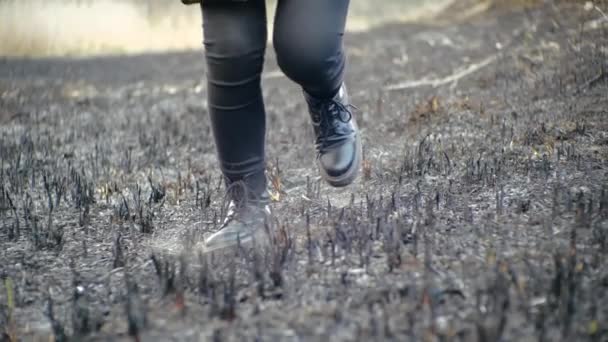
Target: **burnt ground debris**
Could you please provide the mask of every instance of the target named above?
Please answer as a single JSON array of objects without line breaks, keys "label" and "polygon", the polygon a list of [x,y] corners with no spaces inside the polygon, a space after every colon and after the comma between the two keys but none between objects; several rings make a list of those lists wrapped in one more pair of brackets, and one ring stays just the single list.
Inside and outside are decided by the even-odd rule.
[{"label": "burnt ground debris", "polygon": [[492,8],[485,14],[450,23],[395,24],[347,36],[349,63],[348,82],[364,139],[365,159],[360,179],[349,189],[331,189],[320,181],[314,165],[312,136],[300,91],[279,73],[270,48],[263,81],[268,114],[268,172],[273,190],[275,215],[268,228],[274,232],[274,247],[258,253],[246,250],[203,256],[193,246],[204,234],[217,228],[222,215],[223,193],[205,106],[204,63],[200,52],[81,59],[0,59],[0,166],[0,340],[148,340],[240,340],[359,339],[496,341],[608,340],[608,20],[606,3],[596,2],[596,9],[579,2],[557,1],[521,8]]}]

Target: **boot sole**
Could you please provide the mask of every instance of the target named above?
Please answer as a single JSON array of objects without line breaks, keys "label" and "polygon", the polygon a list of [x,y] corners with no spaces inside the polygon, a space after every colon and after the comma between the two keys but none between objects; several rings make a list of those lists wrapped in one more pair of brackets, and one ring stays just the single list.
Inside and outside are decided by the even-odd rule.
[{"label": "boot sole", "polygon": [[320,164],[317,159],[317,164],[320,171],[322,177],[330,186],[338,188],[347,186],[353,183],[356,178],[357,178],[362,161],[362,145],[359,135],[356,138],[356,153],[355,160],[350,168],[342,175],[336,177],[330,176]]}]

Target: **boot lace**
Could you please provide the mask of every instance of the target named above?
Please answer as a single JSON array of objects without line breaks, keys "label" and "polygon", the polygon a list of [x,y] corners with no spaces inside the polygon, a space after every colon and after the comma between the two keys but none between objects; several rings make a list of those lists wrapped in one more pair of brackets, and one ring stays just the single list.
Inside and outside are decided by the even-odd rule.
[{"label": "boot lace", "polygon": [[229,223],[234,221],[243,223],[247,222],[246,218],[251,212],[251,206],[256,204],[256,202],[262,200],[257,198],[251,199],[250,190],[244,181],[234,181],[226,190],[226,192],[222,201],[220,215],[223,228],[225,226]]},{"label": "boot lace", "polygon": [[343,141],[344,137],[353,133],[353,129],[348,124],[352,119],[352,109],[358,109],[355,106],[350,104],[346,105],[334,99],[330,99],[319,104],[318,109],[318,114],[314,122],[319,125],[321,134],[318,135],[316,143],[320,148],[322,150],[330,147],[339,142]]}]

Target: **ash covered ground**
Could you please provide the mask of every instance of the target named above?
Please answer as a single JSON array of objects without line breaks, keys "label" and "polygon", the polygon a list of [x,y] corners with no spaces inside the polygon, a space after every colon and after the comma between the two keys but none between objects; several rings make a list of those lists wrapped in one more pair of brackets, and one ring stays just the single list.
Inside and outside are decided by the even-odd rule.
[{"label": "ash covered ground", "polygon": [[313,139],[300,90],[280,74],[270,48],[263,81],[268,114],[268,174],[275,200],[273,221],[274,245],[262,251],[238,250],[203,257],[195,247],[197,240],[220,227],[225,191],[218,172],[205,101],[204,63],[201,52],[84,59],[0,60],[0,340],[296,340],[555,341],[608,341],[608,5],[604,2],[589,3],[561,1],[526,7],[494,6],[482,14],[462,16],[447,12],[434,23],[396,24],[346,36],[349,59],[347,80],[364,141],[365,159],[360,179],[348,189],[333,189],[322,183],[314,166]]}]

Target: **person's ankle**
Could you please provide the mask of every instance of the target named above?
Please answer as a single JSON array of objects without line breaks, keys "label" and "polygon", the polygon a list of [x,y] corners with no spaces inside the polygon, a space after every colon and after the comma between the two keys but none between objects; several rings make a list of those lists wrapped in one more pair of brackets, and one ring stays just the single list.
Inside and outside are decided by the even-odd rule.
[{"label": "person's ankle", "polygon": [[236,177],[225,177],[227,191],[232,200],[239,202],[264,203],[269,202],[269,196],[267,188],[267,179],[264,171],[262,170],[244,176]]},{"label": "person's ankle", "polygon": [[341,83],[339,87],[334,90],[326,92],[318,93],[320,92],[312,92],[308,91],[304,88],[302,89],[306,99],[309,103],[311,102],[315,103],[317,102],[321,102],[333,99],[338,95],[343,85],[343,83]]}]

